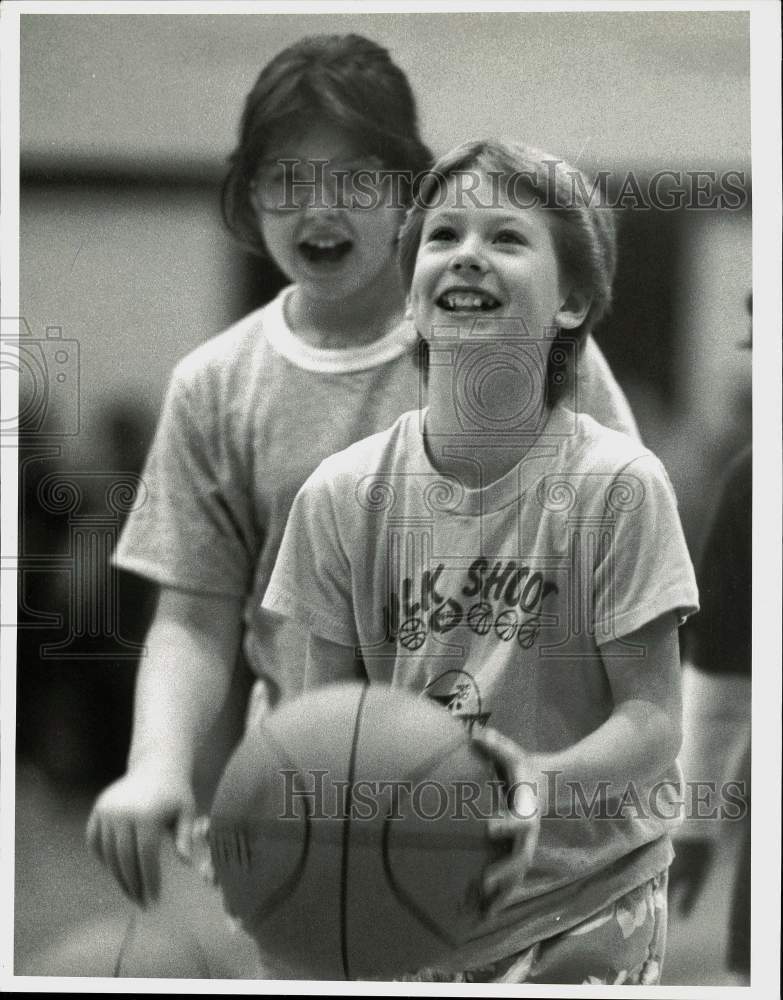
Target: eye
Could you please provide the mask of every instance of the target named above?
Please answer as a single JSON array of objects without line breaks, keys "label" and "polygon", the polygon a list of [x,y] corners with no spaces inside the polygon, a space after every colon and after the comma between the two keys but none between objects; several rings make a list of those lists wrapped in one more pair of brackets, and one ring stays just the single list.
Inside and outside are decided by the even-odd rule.
[{"label": "eye", "polygon": [[527,241],[521,233],[513,230],[504,229],[498,232],[495,237],[495,243],[518,245],[523,246],[527,244]]},{"label": "eye", "polygon": [[427,236],[428,241],[433,242],[447,242],[456,239],[456,233],[452,228],[445,226],[440,226],[433,229]]}]

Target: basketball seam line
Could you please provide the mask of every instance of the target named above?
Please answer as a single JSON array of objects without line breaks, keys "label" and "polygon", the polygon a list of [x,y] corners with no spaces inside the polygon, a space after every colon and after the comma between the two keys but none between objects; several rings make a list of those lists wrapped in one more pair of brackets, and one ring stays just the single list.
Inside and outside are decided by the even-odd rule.
[{"label": "basketball seam line", "polygon": [[345,980],[350,980],[347,935],[347,893],[350,829],[350,824],[349,820],[355,775],[359,733],[363,709],[369,687],[366,683],[361,694],[357,709],[348,770],[348,784],[345,791],[344,804],[340,894],[340,932],[341,954]]},{"label": "basketball seam line", "polygon": [[[265,903],[259,905],[253,910],[252,925],[257,927],[271,916],[281,903],[291,895],[301,879],[304,873],[311,840],[310,806],[306,797],[303,803],[304,813],[304,832],[302,846],[299,857],[294,868],[289,877],[282,882],[276,889],[270,893]],[[266,739],[275,749],[280,757],[286,761],[292,769],[297,767],[286,753],[284,748],[269,729],[260,723],[257,728],[263,732]],[[211,836],[216,835],[217,831],[213,829]]]},{"label": "basketball seam line", "polygon": [[[452,949],[459,947],[462,941],[437,924],[430,916],[403,887],[401,883],[395,876],[390,856],[391,848],[390,841],[393,821],[389,812],[385,819],[382,831],[382,862],[389,886],[400,904],[410,912],[432,935]],[[444,763],[464,745],[464,739],[460,738],[452,744],[436,751],[420,764],[419,768],[413,772],[410,780],[417,781],[419,776],[428,773],[435,763]]]}]

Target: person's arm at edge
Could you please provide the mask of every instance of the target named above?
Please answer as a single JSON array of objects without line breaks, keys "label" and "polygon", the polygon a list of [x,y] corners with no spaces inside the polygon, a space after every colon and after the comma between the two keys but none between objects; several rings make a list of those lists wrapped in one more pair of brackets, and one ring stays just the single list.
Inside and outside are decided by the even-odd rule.
[{"label": "person's arm at edge", "polygon": [[191,854],[195,802],[191,783],[196,750],[218,715],[226,697],[239,646],[241,631],[241,602],[239,598],[196,594],[164,587],[146,642],[146,655],[141,662],[136,687],[132,741],[126,774],[101,794],[88,821],[87,843],[110,869],[132,901],[143,903],[158,898],[160,881],[159,854],[161,838],[168,827],[174,829],[177,851],[186,858]]}]

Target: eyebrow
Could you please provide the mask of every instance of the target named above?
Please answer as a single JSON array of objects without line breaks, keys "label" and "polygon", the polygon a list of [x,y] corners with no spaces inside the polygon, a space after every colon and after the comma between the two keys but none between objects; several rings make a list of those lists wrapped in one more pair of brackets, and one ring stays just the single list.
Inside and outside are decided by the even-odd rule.
[{"label": "eyebrow", "polygon": [[[454,223],[459,221],[464,217],[462,213],[449,209],[442,210],[436,208],[429,211],[427,215],[427,221],[441,223],[445,222],[450,223]],[[522,226],[525,224],[524,216],[517,214],[493,214],[491,220],[493,224],[512,224]],[[493,213],[498,213],[497,210],[487,206],[482,210]]]},{"label": "eyebrow", "polygon": [[437,219],[439,222],[444,221],[448,222],[457,221],[460,217],[458,214],[450,210],[444,210],[437,208],[425,210],[425,223],[431,220]]},{"label": "eyebrow", "polygon": [[[496,216],[493,221],[503,224],[509,224],[524,225],[525,217],[518,214],[509,214],[501,216]],[[519,211],[526,211],[524,208]]]}]

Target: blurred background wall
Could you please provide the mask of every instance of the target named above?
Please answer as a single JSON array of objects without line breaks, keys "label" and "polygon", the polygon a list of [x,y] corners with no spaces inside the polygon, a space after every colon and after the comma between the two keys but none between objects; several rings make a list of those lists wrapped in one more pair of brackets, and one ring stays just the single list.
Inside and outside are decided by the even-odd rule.
[{"label": "blurred background wall", "polygon": [[[219,223],[219,185],[246,94],[266,60],[304,33],[357,31],[385,44],[409,76],[419,101],[423,131],[436,153],[481,134],[523,138],[592,171],[612,170],[615,187],[630,170],[643,181],[659,170],[744,171],[742,210],[625,210],[621,224],[621,261],[614,313],[597,335],[633,405],[644,439],[663,459],[675,485],[689,542],[697,553],[704,517],[726,456],[750,436],[750,354],[737,346],[748,334],[746,299],[751,287],[750,150],[748,14],[727,12],[162,15],[23,14],[21,21],[21,310],[34,340],[66,339],[68,363],[79,367],[78,428],[74,423],[74,396],[60,393],[54,381],[38,422],[23,441],[22,482],[25,563],[20,644],[18,748],[34,784],[20,784],[22,811],[17,884],[17,947],[32,950],[47,918],[54,925],[73,903],[62,889],[62,914],[48,889],[48,918],[38,908],[36,873],[47,870],[33,849],[35,817],[65,787],[82,803],[122,767],[127,741],[133,673],[151,597],[137,581],[121,578],[114,591],[102,568],[125,513],[110,484],[140,470],[169,373],[178,358],[275,293],[281,278],[233,246]],[[86,623],[74,642],[73,624],[90,593],[103,593],[120,623],[108,637],[98,623]],[[58,470],[80,484],[78,496],[51,498]],[[83,536],[96,548],[79,562],[75,554]],[[45,378],[53,379],[51,345]]]},{"label": "blurred background wall", "polygon": [[[644,178],[659,170],[742,170],[750,187],[749,50],[745,13],[620,13],[198,16],[26,15],[22,17],[21,140],[22,144],[21,299],[25,317],[36,335],[55,324],[81,345],[81,428],[75,447],[82,456],[101,450],[105,404],[123,399],[155,413],[173,361],[268,295],[273,280],[233,247],[218,222],[218,186],[246,93],[267,58],[306,32],[357,30],[387,45],[409,75],[419,99],[424,133],[437,154],[477,134],[523,137],[590,170],[607,169]],[[648,384],[664,405],[659,420],[684,419],[708,448],[736,417],[731,407],[738,380],[749,377],[749,361],[734,349],[747,327],[743,304],[750,285],[750,212],[625,212],[626,249],[613,324],[602,340],[621,378]]]}]

